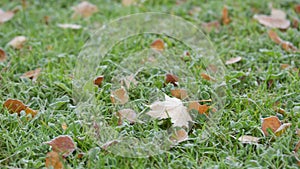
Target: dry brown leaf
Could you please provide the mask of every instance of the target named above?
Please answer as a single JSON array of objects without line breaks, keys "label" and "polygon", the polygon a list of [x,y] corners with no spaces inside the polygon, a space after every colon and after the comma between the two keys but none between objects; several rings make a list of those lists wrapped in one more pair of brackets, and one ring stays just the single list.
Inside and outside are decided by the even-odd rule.
[{"label": "dry brown leaf", "polygon": [[1,24],[8,21],[12,19],[14,15],[14,12],[12,11],[6,11],[6,12],[1,9],[0,10],[0,24]]},{"label": "dry brown leaf", "polygon": [[111,146],[115,145],[121,141],[116,140],[112,140],[112,141],[107,142],[103,145],[100,147],[105,150],[106,150]]},{"label": "dry brown leaf", "polygon": [[297,152],[298,152],[298,151],[300,148],[300,142],[299,140],[295,147],[294,151]]},{"label": "dry brown leaf", "polygon": [[298,49],[291,43],[287,41],[282,40],[277,34],[275,31],[271,30],[269,30],[268,33],[269,36],[272,40],[273,41],[277,44],[281,45],[282,48],[287,51],[297,51]]},{"label": "dry brown leaf", "polygon": [[294,17],[293,19],[292,17],[292,27],[296,29],[299,27],[299,20],[298,19]]},{"label": "dry brown leaf", "polygon": [[151,48],[157,51],[162,52],[163,51],[165,47],[164,46],[164,41],[160,39],[156,39],[158,40],[153,41],[151,45],[150,46]]},{"label": "dry brown leaf", "polygon": [[116,90],[111,92],[111,96],[110,96],[112,103],[117,103],[124,104],[128,102],[129,101],[129,97],[127,93],[127,92],[123,86],[122,87]]},{"label": "dry brown leaf", "polygon": [[187,98],[188,96],[187,91],[184,89],[171,89],[171,95],[177,98],[182,100]]},{"label": "dry brown leaf", "polygon": [[271,14],[270,16],[266,15],[254,15],[254,19],[258,20],[259,23],[265,26],[272,28],[287,29],[290,25],[290,21],[286,19],[286,13],[278,9],[272,9]]},{"label": "dry brown leaf", "polygon": [[58,153],[62,153],[64,158],[70,155],[75,149],[75,144],[73,140],[70,136],[66,135],[61,135],[45,143],[51,146],[53,151]]},{"label": "dry brown leaf", "polygon": [[298,4],[294,6],[294,8],[295,12],[299,14],[300,12],[300,4]]},{"label": "dry brown leaf", "polygon": [[61,126],[64,131],[68,128],[67,124],[64,122],[63,122]]},{"label": "dry brown leaf", "polygon": [[138,83],[139,82],[135,80],[135,76],[136,75],[132,74],[128,76],[126,76],[124,77],[121,82],[121,85],[125,85],[127,89],[129,89],[131,84],[133,84],[135,87]]},{"label": "dry brown leaf", "polygon": [[165,78],[165,82],[166,84],[171,83],[175,86],[179,85],[178,84],[179,78],[175,75],[171,74],[167,73],[169,74],[166,74]]},{"label": "dry brown leaf", "polygon": [[188,111],[189,109],[189,111],[193,109],[198,111],[199,114],[203,114],[207,112],[209,108],[210,107],[204,104],[204,105],[199,104],[197,101],[193,101],[189,103]]},{"label": "dry brown leaf", "polygon": [[23,45],[26,41],[27,40],[25,36],[18,36],[14,38],[7,44],[10,46],[11,46],[16,49],[20,49],[24,46]]},{"label": "dry brown leaf", "polygon": [[73,24],[57,24],[58,27],[65,29],[72,29],[77,30],[82,28],[82,26],[81,25]]},{"label": "dry brown leaf", "polygon": [[282,135],[287,129],[288,128],[293,124],[290,123],[286,123],[282,124],[275,132],[275,135],[278,136]]},{"label": "dry brown leaf", "polygon": [[290,65],[288,64],[281,64],[280,67],[282,69],[286,69],[290,67]]},{"label": "dry brown leaf", "polygon": [[174,134],[174,136],[173,134],[170,138],[171,141],[178,143],[182,142],[188,139],[188,133],[183,129],[178,129],[180,130],[176,130]]},{"label": "dry brown leaf", "polygon": [[267,130],[269,127],[273,133],[274,132],[281,126],[281,123],[277,116],[270,116],[272,117],[263,118],[262,121],[262,130],[265,135],[266,136],[270,135],[269,134]]},{"label": "dry brown leaf", "polygon": [[74,13],[72,17],[75,18],[79,16],[82,17],[87,18],[91,16],[95,13],[99,11],[98,10],[97,6],[94,5],[87,1],[84,1],[82,2],[77,5],[71,8],[74,10]]},{"label": "dry brown leaf", "polygon": [[4,62],[7,58],[6,52],[2,49],[0,47],[0,62]]},{"label": "dry brown leaf", "polygon": [[210,32],[213,30],[219,31],[217,30],[219,30],[221,25],[220,26],[220,22],[216,20],[217,21],[206,22],[208,23],[202,23],[202,26],[205,31],[209,33]]},{"label": "dry brown leaf", "polygon": [[99,76],[94,79],[94,84],[98,86],[100,86],[101,85],[103,80],[104,80],[104,76]]},{"label": "dry brown leaf", "polygon": [[242,60],[242,57],[234,57],[236,58],[232,58],[228,60],[227,60],[225,64],[227,65],[236,63]]},{"label": "dry brown leaf", "polygon": [[150,109],[151,109],[147,114],[155,118],[162,119],[171,118],[171,122],[172,122],[174,126],[182,127],[184,126],[188,128],[189,121],[190,122],[192,122],[192,119],[190,115],[187,110],[187,108],[183,105],[182,101],[176,98],[172,98],[166,95],[165,96],[165,101],[159,101],[155,102],[150,105]]},{"label": "dry brown leaf", "polygon": [[260,138],[255,137],[246,135],[244,135],[240,137],[239,136],[238,140],[243,143],[246,144],[253,144],[258,143]]},{"label": "dry brown leaf", "polygon": [[215,79],[209,75],[205,73],[202,73],[200,74],[203,79],[210,81],[215,81]]},{"label": "dry brown leaf", "polygon": [[33,82],[37,80],[38,76],[39,76],[42,69],[41,68],[37,68],[37,69],[29,71],[25,73],[21,76],[19,77],[22,78],[28,78],[32,80]]},{"label": "dry brown leaf", "polygon": [[50,152],[48,152],[46,157],[45,160],[45,164],[46,168],[52,168],[53,166],[53,169],[62,169],[64,168],[63,163],[62,164],[63,159],[59,154],[59,153],[52,151]]},{"label": "dry brown leaf", "polygon": [[222,12],[222,22],[224,25],[228,25],[229,24],[231,20],[230,20],[228,12],[228,8],[225,6],[224,5]]},{"label": "dry brown leaf", "polygon": [[122,0],[122,5],[125,6],[130,6],[136,4],[136,0]]},{"label": "dry brown leaf", "polygon": [[20,101],[15,99],[9,99],[4,102],[3,107],[7,108],[8,109],[10,113],[18,113],[16,114],[20,115],[21,111],[25,111],[26,115],[31,114],[33,118],[37,113],[37,111],[30,108]]},{"label": "dry brown leaf", "polygon": [[122,125],[124,119],[129,121],[131,124],[136,122],[137,118],[137,114],[134,110],[130,109],[121,109],[123,110],[119,110],[116,114],[119,118],[118,124],[121,125]]}]

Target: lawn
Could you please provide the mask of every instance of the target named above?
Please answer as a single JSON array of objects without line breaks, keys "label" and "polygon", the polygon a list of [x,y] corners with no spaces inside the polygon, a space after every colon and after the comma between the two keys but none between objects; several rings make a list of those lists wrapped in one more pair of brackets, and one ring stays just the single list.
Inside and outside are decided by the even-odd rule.
[{"label": "lawn", "polygon": [[[300,164],[300,152],[293,152],[300,138],[300,37],[300,25],[290,26],[287,30],[271,29],[259,23],[253,16],[257,14],[270,15],[270,5],[285,12],[288,20],[300,19],[300,14],[294,8],[300,1],[294,0],[255,1],[249,0],[206,1],[202,0],[142,0],[130,6],[123,6],[120,0],[89,0],[99,9],[88,18],[74,17],[72,7],[77,5],[81,1],[55,0],[44,1],[32,0],[17,1],[1,0],[0,7],[3,11],[18,10],[12,19],[0,25],[0,46],[7,54],[7,59],[0,62],[0,168],[45,168],[45,160],[52,147],[45,143],[61,135],[69,135],[76,144],[76,150],[63,160],[65,168],[277,168],[298,168]],[[163,39],[167,46],[163,54],[179,58],[189,46],[169,37],[161,35],[136,35],[114,45],[94,73],[105,77],[100,87],[92,86],[91,92],[97,100],[99,110],[87,116],[77,110],[78,106],[73,91],[74,72],[78,63],[78,57],[85,44],[97,29],[113,20],[126,15],[143,12],[161,12],[179,16],[202,29],[205,22],[220,21],[219,28],[204,32],[211,42],[217,57],[223,62],[226,69],[222,78],[223,89],[226,96],[222,110],[217,111],[217,118],[210,118],[214,112],[209,112],[208,117],[203,115],[195,117],[194,125],[188,132],[188,139],[174,146],[169,150],[157,155],[143,158],[133,158],[120,156],[107,150],[99,145],[100,136],[91,134],[92,119],[100,111],[108,123],[118,131],[132,134],[138,137],[151,136],[155,131],[165,129],[173,124],[167,120],[142,119],[150,123],[123,124],[119,126],[117,118],[113,114],[119,107],[111,103],[110,92],[116,88],[113,76],[117,75],[121,78],[117,63],[121,63],[132,55],[148,57],[149,51],[143,51],[156,39]],[[139,111],[148,110],[145,104],[149,105],[154,101],[147,98],[155,93],[154,86],[167,93],[175,86],[163,83],[166,72],[149,67],[149,71],[142,69],[137,78],[141,85],[130,88],[130,100],[135,101],[133,105]],[[206,96],[211,94],[210,81],[201,76],[203,66],[199,60],[194,60],[186,55],[186,62],[197,82],[189,88],[201,93],[194,99],[210,99]],[[276,116],[283,123],[292,123],[285,131],[276,135],[268,129],[270,134],[266,137],[262,129],[262,118]],[[34,118],[26,116],[25,112],[11,114],[3,105],[7,99],[18,99],[31,108],[39,112]],[[287,50],[267,35],[270,30],[276,32],[280,38],[294,45],[296,51]],[[15,49],[8,44],[14,37],[22,35],[28,38],[21,49]],[[41,67],[41,71],[36,80],[21,77],[24,73]],[[258,143],[246,144],[237,139],[244,135],[260,138]],[[81,25],[82,29],[64,29],[57,26],[62,23],[69,23]],[[222,11],[225,5],[231,21],[227,24],[222,23]],[[127,70],[135,70],[135,60],[128,60],[123,66],[128,66]],[[225,64],[228,59],[241,57],[241,61],[231,64]]]}]

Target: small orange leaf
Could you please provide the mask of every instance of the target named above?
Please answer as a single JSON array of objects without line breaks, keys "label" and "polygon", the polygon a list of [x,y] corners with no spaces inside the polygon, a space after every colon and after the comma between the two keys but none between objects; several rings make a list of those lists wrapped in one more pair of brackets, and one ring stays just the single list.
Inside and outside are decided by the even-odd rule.
[{"label": "small orange leaf", "polygon": [[110,96],[112,103],[116,103],[119,102],[120,104],[124,104],[128,102],[129,101],[129,97],[127,93],[127,92],[123,86],[122,87],[116,90],[111,92],[111,96]]},{"label": "small orange leaf", "polygon": [[91,16],[95,13],[99,11],[98,10],[97,6],[94,5],[89,2],[85,1],[82,2],[77,5],[71,8],[74,10],[74,13],[72,17],[75,18],[79,16],[82,17],[87,18]]},{"label": "small orange leaf", "polygon": [[53,167],[53,169],[62,169],[64,168],[63,163],[62,164],[63,159],[59,154],[59,153],[52,151],[50,152],[48,152],[46,157],[45,160],[45,164],[46,168],[50,168]]},{"label": "small orange leaf", "polygon": [[21,111],[25,111],[26,115],[31,114],[33,118],[37,113],[37,111],[33,110],[20,101],[15,99],[9,99],[4,102],[3,107],[4,107],[8,109],[10,113],[17,113],[19,115]]},{"label": "small orange leaf", "polygon": [[209,106],[208,106],[204,104],[205,105],[200,105],[198,111],[200,114],[203,114],[207,112],[209,108]]},{"label": "small orange leaf", "polygon": [[75,149],[75,144],[73,140],[70,136],[66,135],[62,135],[60,136],[59,136],[46,143],[47,144],[51,146],[53,151],[58,153],[62,153],[64,158],[70,155]]},{"label": "small orange leaf", "polygon": [[0,10],[0,24],[1,24],[8,21],[12,19],[14,15],[14,12],[12,11],[6,11],[6,12],[1,9]]},{"label": "small orange leaf", "polygon": [[82,28],[82,26],[81,25],[73,24],[58,24],[57,26],[64,29],[72,29],[77,30]]},{"label": "small orange leaf", "polygon": [[295,12],[299,14],[300,12],[300,4],[298,4],[294,6],[294,8]]},{"label": "small orange leaf", "polygon": [[269,30],[268,33],[269,36],[272,40],[273,41],[277,44],[281,45],[282,48],[287,51],[297,51],[297,48],[291,43],[287,41],[282,40],[277,34],[275,31],[271,30]]},{"label": "small orange leaf", "polygon": [[282,69],[286,69],[290,67],[290,65],[288,64],[281,64],[280,67]]},{"label": "small orange leaf", "polygon": [[119,110],[116,114],[119,118],[119,120],[118,124],[120,125],[122,124],[124,119],[128,120],[131,123],[135,123],[137,119],[137,114],[134,110],[130,109],[121,109],[123,110]]},{"label": "small orange leaf", "polygon": [[241,136],[238,140],[243,143],[245,144],[249,144],[258,143],[259,142],[259,138],[251,136],[245,135],[243,136]]},{"label": "small orange leaf", "polygon": [[215,81],[215,79],[209,75],[205,73],[202,73],[200,74],[203,79],[210,81]]},{"label": "small orange leaf", "polygon": [[171,74],[167,73],[169,74],[166,74],[165,78],[165,82],[166,84],[171,83],[175,86],[179,85],[178,84],[179,78],[175,75]]},{"label": "small orange leaf", "polygon": [[4,62],[7,58],[6,52],[2,49],[0,47],[0,62]]},{"label": "small orange leaf", "polygon": [[182,100],[188,97],[187,91],[184,89],[171,89],[171,95],[179,99],[183,99]]},{"label": "small orange leaf", "polygon": [[98,86],[100,86],[101,85],[103,80],[104,80],[104,76],[99,76],[94,79],[94,84]]},{"label": "small orange leaf", "polygon": [[263,118],[262,121],[262,130],[265,135],[268,136],[269,134],[267,130],[268,128],[272,129],[270,130],[274,132],[281,126],[281,123],[277,116],[270,116],[272,117]]},{"label": "small orange leaf", "polygon": [[290,123],[286,123],[282,124],[275,132],[275,135],[278,136],[282,135],[287,129],[288,128],[293,124]]},{"label": "small orange leaf", "polygon": [[228,25],[229,24],[231,20],[230,20],[228,12],[228,8],[225,6],[224,5],[222,12],[222,22],[224,25]]},{"label": "small orange leaf", "polygon": [[23,45],[26,41],[27,40],[25,36],[18,36],[14,38],[7,44],[10,46],[11,46],[16,49],[20,49],[24,46]]},{"label": "small orange leaf", "polygon": [[37,68],[37,69],[29,71],[25,73],[21,76],[19,77],[22,78],[28,78],[32,80],[32,81],[36,81],[42,69],[41,68]]},{"label": "small orange leaf", "polygon": [[159,39],[158,39],[153,42],[152,43],[150,46],[151,48],[157,51],[162,52],[164,49],[164,44],[163,40]]},{"label": "small orange leaf", "polygon": [[242,60],[242,57],[234,57],[236,58],[232,58],[228,60],[227,60],[225,64],[227,65],[236,63]]},{"label": "small orange leaf", "polygon": [[63,122],[61,126],[64,131],[68,128],[67,124],[64,122]]},{"label": "small orange leaf", "polygon": [[189,111],[193,109],[198,111],[199,114],[203,114],[207,112],[209,108],[209,106],[208,106],[204,104],[205,105],[201,105],[197,102],[195,101],[193,101],[189,103],[188,109]]},{"label": "small orange leaf", "polygon": [[176,130],[173,136],[170,137],[170,141],[171,140],[174,142],[179,143],[184,141],[188,139],[188,133],[183,129],[178,129],[180,130]]}]

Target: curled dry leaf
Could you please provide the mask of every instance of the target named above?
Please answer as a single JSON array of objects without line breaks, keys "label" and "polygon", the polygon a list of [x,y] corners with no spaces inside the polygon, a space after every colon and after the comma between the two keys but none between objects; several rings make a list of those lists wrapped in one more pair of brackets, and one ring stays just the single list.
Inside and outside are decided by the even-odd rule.
[{"label": "curled dry leaf", "polygon": [[37,113],[37,111],[30,108],[20,101],[15,99],[9,99],[4,102],[3,107],[7,108],[8,109],[10,113],[18,113],[16,114],[20,115],[21,111],[25,111],[26,115],[31,114],[33,118]]},{"label": "curled dry leaf", "polygon": [[28,78],[32,80],[32,81],[36,81],[38,77],[39,76],[42,69],[41,68],[37,68],[37,69],[29,71],[25,73],[21,76],[19,77],[22,78]]},{"label": "curled dry leaf", "polygon": [[58,24],[57,26],[64,29],[72,29],[77,30],[82,28],[82,26],[81,25],[73,24]]},{"label": "curled dry leaf", "polygon": [[4,62],[7,58],[6,52],[2,49],[0,47],[0,62]]},{"label": "curled dry leaf", "polygon": [[84,1],[82,2],[77,5],[71,8],[74,10],[73,18],[78,17],[78,16],[86,18],[91,16],[95,13],[99,11],[98,10],[97,6],[94,5],[87,1]]},{"label": "curled dry leaf", "polygon": [[179,78],[175,75],[171,74],[167,73],[169,74],[166,74],[165,78],[165,82],[166,84],[171,83],[175,86],[179,85],[178,84]]},{"label": "curled dry leaf", "polygon": [[271,14],[270,16],[266,15],[254,15],[254,19],[258,20],[259,23],[265,26],[272,28],[287,29],[290,25],[290,21],[286,19],[286,13],[278,9],[272,9]]},{"label": "curled dry leaf", "polygon": [[116,90],[111,92],[111,96],[110,96],[112,103],[117,103],[124,104],[128,102],[129,101],[129,97],[127,93],[127,92],[123,86],[122,87]]},{"label": "curled dry leaf", "polygon": [[263,118],[262,121],[262,130],[265,135],[268,136],[269,134],[267,130],[269,127],[273,133],[274,132],[281,126],[281,123],[277,116],[270,116],[272,117]]},{"label": "curled dry leaf", "polygon": [[18,36],[14,38],[7,44],[10,46],[11,46],[16,49],[20,49],[24,46],[23,45],[26,41],[27,40],[25,36]]},{"label": "curled dry leaf", "polygon": [[296,4],[294,7],[295,12],[299,14],[300,12],[300,4]]},{"label": "curled dry leaf", "polygon": [[228,9],[225,5],[222,10],[222,22],[224,25],[228,25],[229,24],[231,20],[230,20],[228,12]]},{"label": "curled dry leaf", "polygon": [[219,30],[221,25],[220,26],[220,22],[216,20],[217,21],[206,22],[208,23],[202,23],[202,26],[205,31],[209,33],[210,32],[213,30],[219,31],[217,30]]},{"label": "curled dry leaf", "polygon": [[286,123],[282,124],[275,132],[275,135],[278,136],[282,135],[287,129],[288,128],[293,124],[290,123]]},{"label": "curled dry leaf", "polygon": [[6,11],[6,12],[1,9],[0,10],[0,24],[1,24],[8,21],[12,19],[14,15],[14,12],[12,11]]},{"label": "curled dry leaf", "polygon": [[99,76],[94,79],[94,84],[98,86],[100,86],[101,85],[103,80],[104,80],[104,76]]},{"label": "curled dry leaf", "polygon": [[184,141],[188,139],[188,133],[183,129],[178,129],[180,130],[176,130],[174,134],[174,136],[173,134],[170,138],[170,140],[176,143],[179,143]]},{"label": "curled dry leaf", "polygon": [[75,144],[73,140],[70,136],[66,135],[62,135],[55,138],[48,142],[45,143],[49,145],[52,147],[52,151],[63,154],[63,157],[66,157],[70,155],[75,149]]},{"label": "curled dry leaf", "polygon": [[121,109],[123,110],[119,110],[116,114],[119,118],[118,124],[120,125],[122,124],[124,119],[129,121],[131,123],[135,123],[137,119],[137,114],[134,110],[130,109]]},{"label": "curled dry leaf", "polygon": [[162,52],[164,49],[164,41],[160,39],[156,39],[158,40],[153,41],[151,45],[150,46],[151,48],[157,51]]},{"label": "curled dry leaf", "polygon": [[215,79],[209,75],[205,73],[202,73],[200,74],[203,79],[210,81],[215,81]]},{"label": "curled dry leaf", "polygon": [[166,95],[165,96],[165,101],[159,101],[155,102],[150,105],[150,109],[151,109],[147,114],[155,118],[162,119],[171,118],[171,122],[173,123],[173,126],[183,127],[184,126],[188,128],[188,122],[192,122],[192,119],[190,115],[187,110],[187,108],[183,105],[182,101],[176,98],[172,98]]},{"label": "curled dry leaf", "polygon": [[188,109],[189,111],[193,109],[198,111],[200,113],[198,114],[203,114],[207,112],[209,108],[210,107],[206,105],[204,104],[205,105],[200,105],[198,102],[194,101],[189,103],[189,108]]},{"label": "curled dry leaf", "polygon": [[269,36],[272,40],[273,41],[277,44],[281,45],[282,48],[287,51],[294,51],[294,52],[298,50],[293,44],[287,41],[282,40],[277,34],[275,31],[271,30],[269,30],[268,33]]},{"label": "curled dry leaf", "polygon": [[130,6],[136,4],[136,0],[122,0],[122,5],[125,6]]},{"label": "curled dry leaf", "polygon": [[64,167],[62,162],[63,160],[63,159],[59,154],[58,152],[50,151],[52,152],[48,152],[46,157],[45,160],[45,164],[46,168],[61,169],[65,168]]},{"label": "curled dry leaf", "polygon": [[249,144],[258,143],[259,142],[259,138],[251,136],[245,135],[240,137],[239,136],[238,140],[243,143],[245,144]]},{"label": "curled dry leaf", "polygon": [[182,100],[187,98],[188,96],[187,91],[184,89],[171,89],[171,95],[177,98]]},{"label": "curled dry leaf", "polygon": [[234,57],[236,58],[232,58],[228,60],[227,60],[225,64],[228,65],[236,63],[242,60],[242,57]]}]

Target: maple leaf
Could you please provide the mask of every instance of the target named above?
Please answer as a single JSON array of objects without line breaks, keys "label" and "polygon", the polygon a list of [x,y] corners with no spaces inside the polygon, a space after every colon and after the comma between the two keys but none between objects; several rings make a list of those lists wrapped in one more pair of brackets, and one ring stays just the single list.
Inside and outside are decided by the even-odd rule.
[{"label": "maple leaf", "polygon": [[162,119],[171,118],[171,122],[172,122],[174,126],[182,127],[183,126],[188,127],[188,123],[189,121],[192,122],[192,119],[186,108],[183,104],[181,100],[176,98],[172,98],[166,95],[165,96],[165,101],[157,101],[150,105],[150,109],[151,109],[147,114],[155,118]]}]

